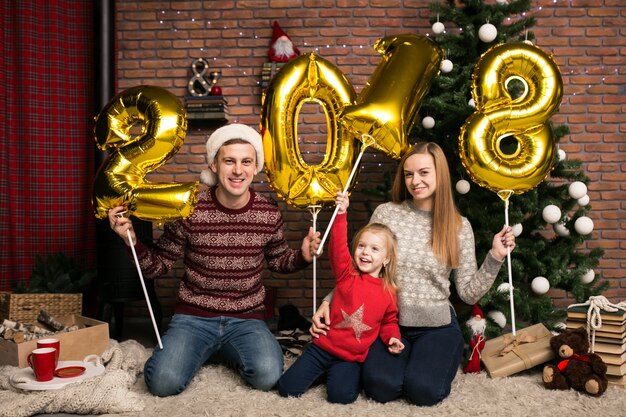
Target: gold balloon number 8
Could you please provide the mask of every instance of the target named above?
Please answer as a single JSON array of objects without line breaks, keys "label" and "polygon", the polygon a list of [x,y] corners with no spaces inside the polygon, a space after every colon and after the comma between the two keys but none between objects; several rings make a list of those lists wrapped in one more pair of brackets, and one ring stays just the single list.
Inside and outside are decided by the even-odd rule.
[{"label": "gold balloon number 8", "polygon": [[[519,194],[534,188],[546,178],[553,165],[556,147],[548,120],[559,107],[562,97],[562,80],[558,67],[551,57],[537,47],[527,43],[497,44],[482,55],[472,74],[472,96],[476,104],[476,112],[471,115],[461,129],[459,139],[460,160],[475,183],[496,192],[506,190]],[[509,90],[514,82],[521,82],[524,91],[517,97],[513,98]]]},{"label": "gold balloon number 8", "polygon": [[[300,56],[286,63],[271,81],[263,95],[261,118],[266,170],[270,184],[280,197],[296,207],[303,208],[319,205],[334,205],[336,189],[345,189],[355,162],[363,147],[358,139],[364,134],[374,139],[374,146],[392,158],[399,158],[408,146],[406,138],[414,122],[421,100],[428,90],[432,79],[437,75],[443,54],[440,47],[430,39],[415,34],[384,37],[376,42],[375,48],[383,58],[360,95],[355,101],[355,91],[341,71],[327,61],[311,53]],[[324,111],[327,127],[327,151],[324,159],[319,165],[309,165],[302,159],[297,142],[297,128],[298,114],[303,104],[309,102],[318,103]]]},{"label": "gold balloon number 8", "polygon": [[[143,220],[162,222],[189,217],[197,203],[196,196],[198,182],[184,183],[150,183],[145,178],[148,173],[160,167],[176,153],[182,145],[186,134],[187,123],[185,109],[175,95],[162,88],[153,86],[140,86],[125,90],[110,101],[95,119],[94,133],[98,148],[102,150],[115,149],[102,164],[94,179],[92,202],[97,218],[106,218],[110,209],[117,206],[124,206],[128,212]],[[141,125],[140,134],[133,134],[137,125]]]}]

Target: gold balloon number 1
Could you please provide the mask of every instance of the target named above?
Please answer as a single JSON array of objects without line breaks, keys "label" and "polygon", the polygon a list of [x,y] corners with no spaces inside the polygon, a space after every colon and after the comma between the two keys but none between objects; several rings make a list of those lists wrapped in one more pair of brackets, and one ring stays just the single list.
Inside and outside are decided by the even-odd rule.
[{"label": "gold balloon number 1", "polygon": [[[431,81],[438,73],[443,54],[441,48],[429,38],[411,34],[386,37],[377,41],[374,48],[383,56],[381,62],[356,100],[353,88],[343,73],[329,62],[311,53],[302,55],[286,63],[272,80],[263,95],[261,115],[261,126],[265,156],[265,168],[271,185],[278,195],[290,204],[300,208],[322,205],[334,205],[337,190],[351,185],[347,183],[361,147],[360,137],[365,134],[374,138],[374,147],[397,160],[408,146],[407,137],[415,121],[421,100],[428,91]],[[303,104],[309,102],[318,103],[324,111],[327,125],[327,153],[319,165],[309,165],[303,160],[298,146],[297,131],[298,114]]]},{"label": "gold balloon number 1", "polygon": [[[461,161],[474,182],[495,192],[507,190],[520,194],[534,188],[545,179],[552,167],[556,147],[548,120],[559,107],[562,97],[562,80],[558,67],[551,57],[536,46],[522,42],[496,45],[483,54],[476,66],[472,78],[472,96],[476,104],[476,112],[470,116],[461,129],[459,139],[459,149]],[[509,84],[515,80],[521,82],[524,88],[521,96],[513,98],[509,91]]]}]

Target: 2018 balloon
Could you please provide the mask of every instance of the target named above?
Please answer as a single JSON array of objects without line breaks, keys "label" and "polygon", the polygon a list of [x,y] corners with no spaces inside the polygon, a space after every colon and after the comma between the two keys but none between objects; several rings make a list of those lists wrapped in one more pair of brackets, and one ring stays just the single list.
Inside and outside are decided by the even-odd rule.
[{"label": "2018 balloon", "polygon": [[[148,173],[160,167],[176,153],[182,145],[186,134],[186,112],[177,97],[163,88],[151,86],[140,86],[125,90],[110,101],[95,119],[94,135],[98,148],[102,150],[113,148],[113,152],[103,162],[96,175],[93,186],[92,204],[97,218],[106,218],[110,209],[117,206],[125,206],[128,212],[143,220],[160,222],[189,217],[197,203],[196,196],[198,182],[184,183],[150,183],[145,178]],[[141,134],[133,134],[133,128],[137,125],[141,126]]]},{"label": "2018 balloon", "polygon": [[[274,77],[262,96],[261,127],[265,158],[265,170],[271,186],[281,198],[291,205],[301,208],[317,205],[329,206],[334,204],[337,189],[343,189],[349,177],[356,156],[359,152],[360,144],[348,131],[339,124],[339,115],[345,106],[354,103],[355,93],[351,85],[343,74],[329,62],[309,52],[286,63]],[[324,111],[327,125],[326,155],[319,165],[308,165],[302,158],[298,144],[297,122],[300,109],[307,102],[318,103]]]},{"label": "2018 balloon", "polygon": [[[459,139],[460,160],[474,182],[495,192],[506,190],[521,194],[535,187],[545,179],[553,165],[556,146],[548,120],[559,107],[562,97],[562,80],[558,67],[549,55],[536,46],[521,42],[496,45],[482,55],[474,70],[472,78],[472,96],[476,105],[476,112],[471,115],[461,129]],[[519,97],[512,97],[509,86],[514,80],[522,84],[524,90]]]},{"label": "2018 balloon", "polygon": [[346,106],[340,117],[342,124],[350,129],[357,137],[363,134],[370,134],[376,141],[375,147],[394,159],[399,159],[408,147],[407,138],[415,122],[421,101],[430,88],[431,80],[438,74],[443,56],[441,48],[429,38],[412,34],[388,36],[377,41],[373,47],[382,55],[381,61],[358,97],[355,105]]}]

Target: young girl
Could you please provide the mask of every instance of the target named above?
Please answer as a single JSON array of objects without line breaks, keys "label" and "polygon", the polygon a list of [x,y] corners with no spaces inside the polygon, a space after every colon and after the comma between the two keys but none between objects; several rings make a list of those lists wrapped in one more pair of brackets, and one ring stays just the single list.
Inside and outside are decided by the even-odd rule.
[{"label": "young girl", "polygon": [[281,396],[300,396],[311,386],[320,375],[327,371],[327,397],[329,402],[347,404],[355,401],[359,395],[361,364],[366,357],[370,346],[379,337],[391,354],[398,354],[403,350],[398,323],[395,278],[397,243],[394,235],[388,227],[377,223],[370,223],[359,231],[353,241],[352,258],[347,243],[347,225],[346,212],[349,202],[346,194],[338,192],[336,201],[339,208],[332,230],[329,251],[331,266],[337,282],[332,303],[330,320],[333,324],[327,332],[327,337],[314,339],[312,344],[279,379],[277,387]]},{"label": "young girl", "polygon": [[[454,203],[449,169],[445,155],[439,146],[432,142],[420,142],[407,150],[399,164],[392,189],[392,201],[382,204],[375,209],[370,221],[387,225],[398,238],[397,277],[400,288],[398,295],[399,322],[403,338],[408,348],[399,355],[389,355],[385,346],[377,342],[372,345],[361,370],[365,394],[374,400],[385,403],[402,395],[413,404],[424,406],[437,404],[449,395],[453,379],[457,373],[463,352],[463,337],[449,299],[452,277],[459,297],[468,304],[475,304],[491,287],[509,250],[515,249],[515,239],[510,227],[503,227],[493,238],[491,250],[487,253],[481,266],[477,269],[473,229],[468,220],[460,215]],[[312,335],[323,340],[328,328],[328,304],[325,300],[313,317]],[[335,324],[333,304],[330,308],[331,326]]]}]

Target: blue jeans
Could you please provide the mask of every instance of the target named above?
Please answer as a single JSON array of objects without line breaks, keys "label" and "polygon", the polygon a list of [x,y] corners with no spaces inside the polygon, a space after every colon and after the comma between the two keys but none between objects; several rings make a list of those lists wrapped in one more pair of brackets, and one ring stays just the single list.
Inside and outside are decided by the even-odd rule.
[{"label": "blue jeans", "polygon": [[267,391],[274,387],[283,370],[283,355],[280,346],[263,321],[251,319],[241,319],[221,316],[208,318],[177,314],[172,317],[167,332],[162,339],[163,350],[156,346],[152,356],[145,364],[144,373],[146,385],[153,394],[161,397],[178,394],[183,391],[200,367],[216,353],[228,365],[235,369],[254,388]]},{"label": "blue jeans", "polygon": [[361,364],[357,362],[348,362],[337,358],[312,343],[303,353],[287,370],[279,380],[277,386],[278,392],[285,397],[291,396],[299,397],[323,374],[327,371],[327,400],[332,403],[348,404],[354,402],[358,397],[360,389],[360,374]]},{"label": "blue jeans", "polygon": [[407,400],[416,405],[429,406],[439,403],[450,394],[452,382],[456,375],[461,361],[464,345],[462,334],[453,311],[451,311],[452,322],[448,325],[434,328],[424,327],[400,327],[405,348],[400,355],[391,355],[384,344],[378,340],[372,345],[363,366],[363,382],[366,395],[375,400],[384,403],[395,399],[404,394]]}]

